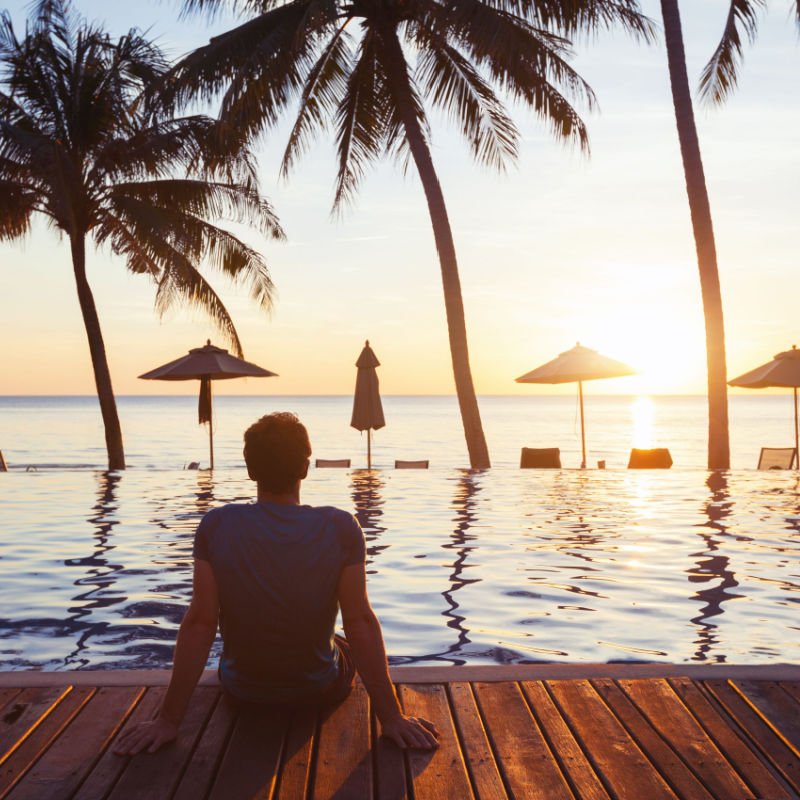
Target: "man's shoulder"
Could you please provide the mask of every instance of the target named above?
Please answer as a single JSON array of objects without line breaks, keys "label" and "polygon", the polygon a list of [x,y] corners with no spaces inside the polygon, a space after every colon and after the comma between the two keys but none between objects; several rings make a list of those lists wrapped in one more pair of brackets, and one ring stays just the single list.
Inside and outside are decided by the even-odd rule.
[{"label": "man's shoulder", "polygon": [[313,513],[317,514],[326,518],[338,526],[352,527],[358,523],[352,513],[343,509],[333,506],[315,506],[310,508]]},{"label": "man's shoulder", "polygon": [[213,508],[206,512],[203,517],[201,523],[203,526],[214,527],[224,523],[226,520],[238,517],[251,512],[253,507],[252,503],[231,503]]}]

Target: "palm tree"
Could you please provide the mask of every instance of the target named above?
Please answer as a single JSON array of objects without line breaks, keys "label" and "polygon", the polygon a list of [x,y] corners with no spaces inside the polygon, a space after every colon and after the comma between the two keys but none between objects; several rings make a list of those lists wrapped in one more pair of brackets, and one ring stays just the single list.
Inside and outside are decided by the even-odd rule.
[{"label": "palm tree", "polygon": [[[714,104],[721,104],[736,86],[743,57],[743,45],[745,36],[751,43],[756,40],[758,29],[758,11],[766,7],[766,0],[731,0],[725,26],[719,43],[713,55],[705,67],[701,77],[700,88],[703,99]],[[800,0],[792,0],[795,10],[796,22],[800,27]]]},{"label": "palm tree", "polygon": [[723,311],[713,226],[687,71],[678,0],[661,0],[661,4],[672,94],[696,248],[705,321],[709,426],[708,433],[708,469],[729,469],[730,463],[725,345]]},{"label": "palm tree", "polygon": [[412,162],[421,180],[430,215],[441,272],[455,385],[472,469],[491,466],[470,368],[465,317],[454,241],[443,194],[432,159],[430,125],[424,101],[444,112],[464,135],[477,162],[500,169],[517,155],[518,131],[499,95],[529,106],[552,127],[556,137],[587,148],[586,128],[568,97],[593,102],[592,90],[568,64],[570,30],[594,29],[618,22],[634,33],[649,36],[649,24],[639,13],[636,0],[358,0],[184,0],[184,10],[215,12],[226,5],[252,14],[251,18],[183,59],[170,74],[164,96],[172,108],[199,95],[208,101],[222,93],[222,119],[250,138],[277,122],[282,110],[299,95],[299,108],[280,167],[285,177],[316,134],[331,124],[338,144],[338,168],[334,204],[335,212],[353,200],[368,165],[386,155],[396,158],[405,170]]},{"label": "palm tree", "polygon": [[134,30],[116,41],[72,14],[68,0],[42,0],[35,8],[23,40],[16,37],[9,13],[0,14],[0,240],[16,240],[29,232],[34,216],[40,216],[69,241],[78,296],[88,340],[105,433],[109,470],[125,468],[122,436],[98,314],[86,274],[86,238],[124,258],[129,271],[149,275],[156,285],[156,308],[161,313],[175,301],[185,301],[206,311],[241,354],[239,338],[223,302],[197,268],[201,262],[251,286],[253,296],[263,308],[271,307],[272,283],[262,256],[235,236],[208,220],[229,219],[252,223],[267,236],[283,236],[271,207],[259,195],[248,150],[207,116],[189,116],[175,119],[150,111],[142,99],[144,92],[169,66],[160,51]]}]

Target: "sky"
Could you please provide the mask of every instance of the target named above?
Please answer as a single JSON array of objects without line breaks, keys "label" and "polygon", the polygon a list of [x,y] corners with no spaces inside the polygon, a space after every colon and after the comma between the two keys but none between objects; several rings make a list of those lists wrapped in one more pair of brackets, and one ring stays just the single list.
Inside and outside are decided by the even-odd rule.
[{"label": "sky", "polygon": [[[519,159],[504,175],[477,165],[448,121],[434,117],[433,156],[446,199],[458,253],[474,383],[479,394],[570,394],[574,388],[520,385],[513,380],[579,342],[639,369],[637,376],[594,382],[594,394],[702,394],[705,390],[705,342],[698,274],[660,27],[656,45],[636,44],[619,32],[576,43],[573,64],[597,93],[599,111],[581,109],[591,137],[591,156],[556,142],[540,119],[517,107],[513,114],[522,134]],[[277,291],[271,315],[257,309],[244,289],[206,272],[234,317],[247,359],[278,373],[278,378],[218,382],[215,392],[237,394],[349,394],[354,388],[356,359],[367,338],[380,359],[381,390],[388,394],[451,394],[453,385],[439,267],[421,185],[412,170],[405,176],[389,161],[368,172],[356,204],[341,217],[331,217],[335,163],[331,138],[321,137],[285,182],[277,177],[288,126],[284,123],[256,146],[263,192],[274,205],[289,238],[280,244],[245,234],[266,256]],[[722,108],[695,107],[715,227],[725,314],[729,379],[756,366],[798,341],[797,300],[800,283],[796,240],[800,170],[800,47],[788,0],[770,0],[756,44],[746,48],[740,88]],[[0,244],[0,329],[5,343],[0,356],[0,394],[93,394],[94,384],[66,241],[39,223],[24,241]],[[176,309],[159,318],[153,309],[155,288],[145,277],[128,274],[121,259],[103,251],[89,253],[89,275],[99,312],[117,394],[195,394],[196,384],[140,381],[136,376],[206,342],[227,346],[201,312]],[[139,26],[177,58],[230,24],[230,20],[180,19],[176,1],[141,0],[135,5],[104,0],[76,0],[77,10],[117,34]],[[729,0],[683,0],[682,9],[689,73],[694,86],[723,29]],[[28,2],[5,1],[18,31],[23,30]],[[659,2],[643,0],[642,9],[658,23]]]}]

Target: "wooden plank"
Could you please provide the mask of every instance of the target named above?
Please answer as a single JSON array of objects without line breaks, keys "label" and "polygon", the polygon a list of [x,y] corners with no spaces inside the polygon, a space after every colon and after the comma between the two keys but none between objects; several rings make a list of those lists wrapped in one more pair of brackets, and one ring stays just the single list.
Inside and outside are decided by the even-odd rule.
[{"label": "wooden plank", "polygon": [[620,680],[620,686],[670,745],[685,761],[714,796],[721,797],[747,797],[751,792],[735,770],[697,722],[665,679],[643,681]]},{"label": "wooden plank", "polygon": [[15,697],[0,717],[0,764],[4,763],[11,755],[34,731],[72,690],[71,686],[55,688],[33,688],[24,690]]},{"label": "wooden plank", "polygon": [[238,713],[229,742],[221,762],[209,796],[209,800],[231,800],[235,798],[246,798],[250,800],[268,800],[273,793],[289,718],[288,712],[268,707],[261,709],[255,707],[243,709]]},{"label": "wooden plank", "polygon": [[317,712],[313,709],[296,710],[291,719],[284,751],[276,797],[280,800],[303,800],[307,795],[310,785],[312,757],[317,724]]},{"label": "wooden plank", "polygon": [[541,730],[532,715],[517,683],[504,683],[475,683],[474,687],[479,707],[502,775],[509,794],[515,798],[540,798],[544,800],[571,800],[574,796]]},{"label": "wooden plank", "polygon": [[313,783],[313,800],[328,800],[332,798],[372,798],[372,761],[369,700],[366,690],[361,682],[357,681],[346,700],[334,708],[322,714],[317,749],[317,765]]},{"label": "wooden plank", "polygon": [[735,729],[735,723],[709,701],[700,688],[690,679],[679,678],[670,680],[673,688],[726,757],[734,766],[756,796],[779,800],[791,800],[791,795],[784,787],[754,749],[749,746],[744,738],[740,737]]},{"label": "wooden plank", "polygon": [[128,709],[121,725],[117,725],[114,734],[100,757],[96,762],[75,795],[71,800],[104,800],[132,759],[128,757],[119,756],[113,753],[114,742],[128,729],[139,722],[150,720],[158,711],[162,703],[165,690],[159,686],[139,693],[136,705]]},{"label": "wooden plank", "polygon": [[405,752],[388,738],[377,735],[378,723],[373,714],[372,722],[374,763],[375,795],[376,800],[410,800],[411,796],[406,775]]},{"label": "wooden plank", "polygon": [[400,685],[399,692],[404,711],[408,715],[422,717],[434,723],[440,733],[439,748],[431,751],[409,750],[407,756],[415,800],[449,800],[453,798],[468,800],[474,796],[459,744],[444,686],[439,684]]},{"label": "wooden plank", "polygon": [[235,721],[235,711],[224,696],[220,696],[214,709],[202,732],[201,737],[182,776],[174,796],[173,800],[196,800],[206,796],[212,784]]},{"label": "wooden plank", "polygon": [[85,687],[70,691],[61,701],[9,755],[0,766],[0,798],[6,797],[14,786],[18,784],[52,743],[60,736],[95,691]]},{"label": "wooden plank", "polygon": [[4,716],[6,707],[20,694],[21,689],[16,687],[10,687],[6,688],[0,688],[0,716]]},{"label": "wooden plank", "polygon": [[671,799],[677,797],[659,772],[647,758],[638,744],[630,735],[590,684],[586,681],[553,681],[546,684],[563,716],[595,768],[600,773],[611,793],[621,800],[642,800]]},{"label": "wooden plank", "polygon": [[699,800],[713,800],[712,796],[676,753],[664,740],[657,731],[615,682],[609,679],[592,680],[592,685],[642,749],[652,763],[657,765],[660,772],[667,782],[680,797],[687,797]]},{"label": "wooden plank", "polygon": [[788,782],[799,795],[800,793],[800,761],[795,754],[764,720],[757,710],[738,693],[728,681],[720,680],[703,681],[703,685],[712,696],[736,722],[747,736],[751,745],[758,749]]},{"label": "wooden plank", "polygon": [[185,717],[180,727],[176,740],[153,753],[142,752],[130,758],[130,762],[109,796],[109,800],[124,800],[132,798],[136,800],[162,800],[171,796],[178,784],[184,768],[208,718],[218,695],[218,690],[208,687],[195,688]]},{"label": "wooden plank", "polygon": [[523,682],[522,687],[524,693],[560,764],[562,769],[567,775],[576,795],[583,800],[611,800],[609,795],[578,743],[541,682]]},{"label": "wooden plank", "polygon": [[732,682],[734,687],[768,720],[771,725],[790,747],[794,749],[796,755],[800,756],[800,706],[789,693],[785,692],[776,682],[743,680]]},{"label": "wooden plank", "polygon": [[781,688],[789,694],[800,704],[800,682],[794,681],[778,681]]},{"label": "wooden plank", "polygon": [[482,800],[506,800],[507,796],[499,770],[494,758],[484,725],[479,713],[471,685],[464,682],[453,682],[447,687],[466,763],[476,794]]}]

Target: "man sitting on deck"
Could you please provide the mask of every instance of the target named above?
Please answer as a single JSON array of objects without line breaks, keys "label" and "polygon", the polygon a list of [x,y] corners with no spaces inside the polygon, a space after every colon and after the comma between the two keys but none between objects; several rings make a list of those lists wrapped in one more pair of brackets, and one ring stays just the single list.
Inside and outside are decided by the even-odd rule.
[{"label": "man sitting on deck", "polygon": [[[194,577],[192,601],[179,629],[169,687],[157,718],[137,725],[123,735],[114,751],[122,755],[155,750],[176,737],[192,694],[206,664],[219,622],[224,646],[218,671],[223,690],[234,705],[314,706],[321,708],[341,702],[350,692],[357,670],[364,682],[384,734],[401,747],[429,749],[438,746],[435,726],[426,720],[402,714],[389,674],[380,624],[369,603],[366,586],[364,536],[353,515],[332,507],[313,507],[300,504],[300,484],[307,474],[311,449],[307,431],[293,413],[275,413],[261,418],[246,431],[244,453],[249,477],[258,483],[257,502],[229,504],[206,513],[198,528],[194,545]],[[339,606],[347,639],[333,635]]]}]

